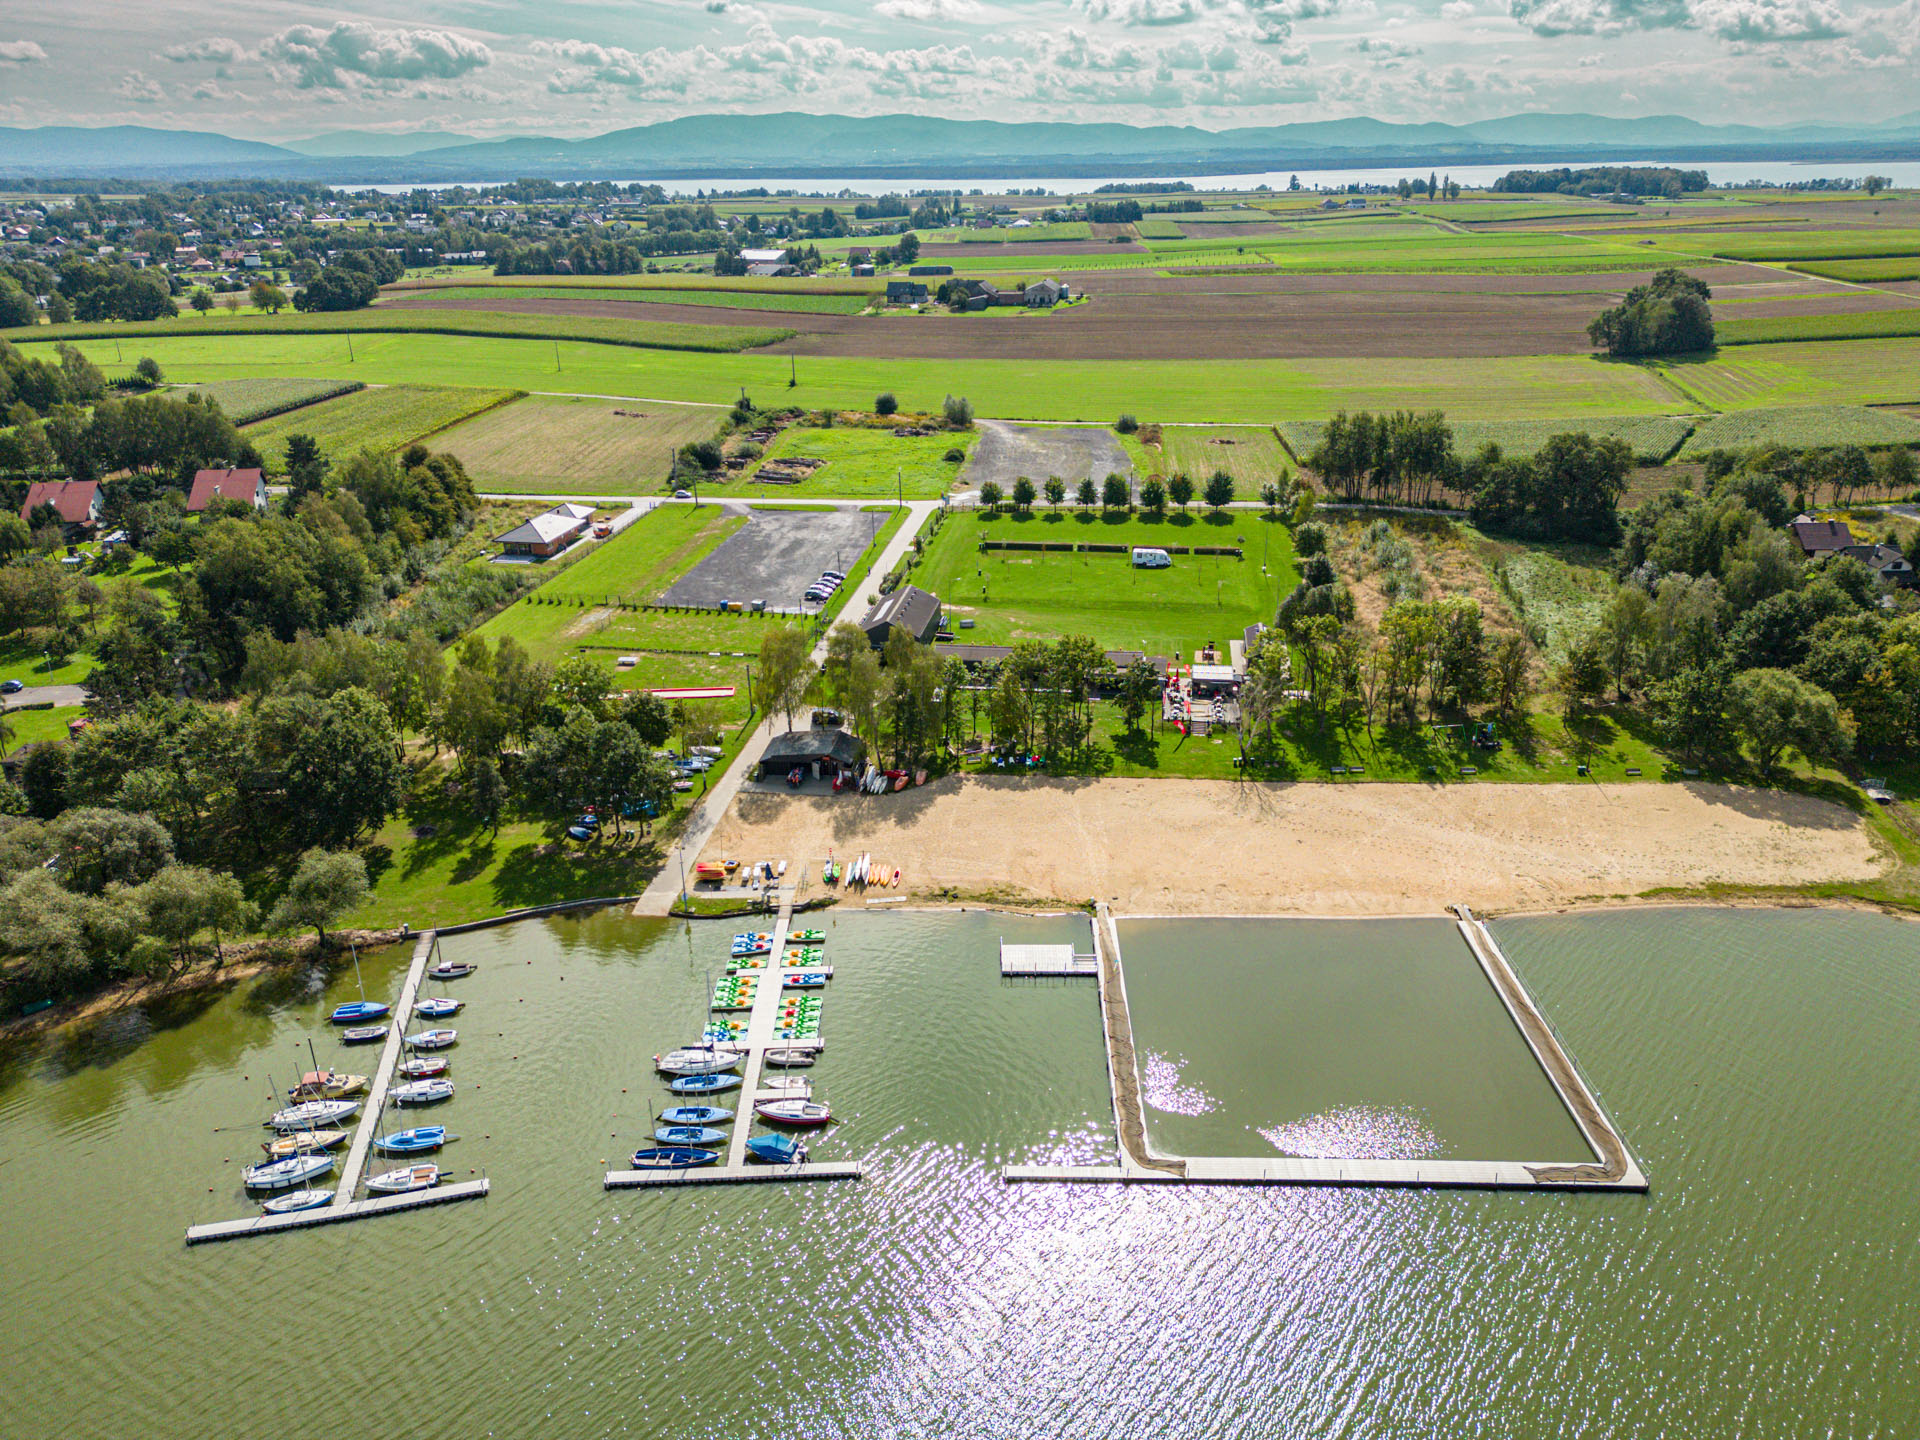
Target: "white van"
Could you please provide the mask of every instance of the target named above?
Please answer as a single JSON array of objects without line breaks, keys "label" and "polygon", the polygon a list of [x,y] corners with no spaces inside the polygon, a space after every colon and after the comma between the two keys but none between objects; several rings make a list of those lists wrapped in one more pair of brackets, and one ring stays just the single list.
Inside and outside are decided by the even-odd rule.
[{"label": "white van", "polygon": [[1171,567],[1172,561],[1167,551],[1159,548],[1145,547],[1134,547],[1132,551],[1132,565],[1136,568],[1158,569]]}]

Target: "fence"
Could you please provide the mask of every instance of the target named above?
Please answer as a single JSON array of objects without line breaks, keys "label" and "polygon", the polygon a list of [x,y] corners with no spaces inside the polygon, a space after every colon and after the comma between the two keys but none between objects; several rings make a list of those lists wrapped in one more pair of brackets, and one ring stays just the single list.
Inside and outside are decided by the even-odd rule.
[{"label": "fence", "polygon": [[[1127,554],[1137,547],[1131,545],[1090,542],[1062,542],[982,540],[980,550],[1071,552]],[[1149,548],[1163,550],[1170,554],[1214,555],[1243,559],[1243,549],[1233,546],[1192,546],[1158,542]]]}]

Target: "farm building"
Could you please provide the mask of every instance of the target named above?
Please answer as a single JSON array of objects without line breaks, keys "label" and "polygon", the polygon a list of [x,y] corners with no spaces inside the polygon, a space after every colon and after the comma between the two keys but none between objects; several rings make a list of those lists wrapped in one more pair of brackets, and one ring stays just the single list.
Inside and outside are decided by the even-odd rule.
[{"label": "farm building", "polygon": [[923,265],[910,266],[908,272],[909,276],[951,276],[954,272],[952,265],[948,264],[927,264]]},{"label": "farm building", "polygon": [[785,249],[741,249],[740,258],[750,266],[758,264],[779,264],[784,262],[786,253]]},{"label": "farm building", "polygon": [[865,743],[847,730],[835,728],[811,728],[787,732],[771,739],[759,763],[759,779],[778,779],[799,768],[816,779],[859,770],[865,760]]},{"label": "farm building", "polygon": [[888,280],[886,296],[888,303],[901,304],[921,303],[927,300],[929,293],[928,287],[923,283],[901,280]]},{"label": "farm building", "polygon": [[244,469],[202,469],[195,473],[186,509],[191,513],[202,513],[216,499],[237,501],[249,505],[257,512],[267,509],[267,494],[262,471],[257,468]]},{"label": "farm building", "polygon": [[63,529],[70,537],[74,532],[89,531],[99,522],[101,505],[98,481],[53,481],[32,483],[19,513],[23,521],[31,524],[32,513],[43,506],[50,507],[58,514]]},{"label": "farm building", "polygon": [[590,526],[592,511],[587,507],[571,503],[563,503],[494,538],[506,556],[543,560],[561,552],[574,542]]},{"label": "farm building", "polygon": [[750,264],[747,269],[747,273],[750,277],[761,278],[768,278],[797,276],[802,273],[797,267],[787,263],[769,262]]},{"label": "farm building", "polygon": [[866,633],[873,648],[882,651],[896,628],[903,629],[918,643],[931,643],[938,630],[942,616],[942,607],[937,596],[916,586],[904,585],[881,599],[860,622],[860,628]]},{"label": "farm building", "polygon": [[1916,583],[1913,567],[1900,550],[1884,544],[1872,543],[1859,543],[1842,548],[1838,553],[1867,565],[1884,582],[1909,588]]}]

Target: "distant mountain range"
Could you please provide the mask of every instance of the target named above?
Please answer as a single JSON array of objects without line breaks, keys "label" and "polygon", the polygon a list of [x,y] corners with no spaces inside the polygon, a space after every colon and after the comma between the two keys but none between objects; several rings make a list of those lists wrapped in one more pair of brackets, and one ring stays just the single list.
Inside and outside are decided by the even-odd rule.
[{"label": "distant mountain range", "polygon": [[1623,119],[1581,114],[1526,114],[1462,125],[1394,123],[1365,118],[1210,131],[1194,127],[966,121],[903,115],[857,118],[798,114],[694,116],[580,139],[521,137],[483,141],[435,130],[404,134],[342,131],[277,145],[208,133],[135,127],[0,129],[0,177],[283,178],[342,184],[507,180],[520,177],[644,179],[794,177],[923,177],[967,178],[1224,173],[1368,165],[1531,164],[1642,160],[1703,162],[1764,159],[1854,162],[1920,158],[1919,111],[1877,125],[1710,126],[1678,115]]}]

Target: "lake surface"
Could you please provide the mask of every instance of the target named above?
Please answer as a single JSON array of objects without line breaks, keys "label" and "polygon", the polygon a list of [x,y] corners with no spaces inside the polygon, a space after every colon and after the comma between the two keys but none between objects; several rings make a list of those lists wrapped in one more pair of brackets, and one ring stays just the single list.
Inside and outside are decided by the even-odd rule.
[{"label": "lake surface", "polygon": [[[821,1090],[845,1119],[817,1153],[870,1161],[866,1181],[604,1195],[598,1177],[645,1130],[653,1052],[687,1036],[732,927],[599,918],[526,924],[446,942],[483,966],[463,987],[446,1165],[491,1176],[491,1198],[403,1216],[187,1251],[186,1224],[243,1213],[235,1167],[256,1153],[269,1069],[283,1086],[330,1003],[356,993],[350,969],[323,991],[248,987],[187,1015],[127,1018],[0,1065],[0,1222],[6,1243],[0,1330],[6,1436],[394,1435],[604,1437],[1025,1437],[1909,1436],[1920,1407],[1920,1216],[1911,1171],[1920,1118],[1920,928],[1868,913],[1659,910],[1495,922],[1494,931],[1649,1172],[1651,1195],[1005,1186],[1004,1162],[1097,1159],[1111,1152],[1110,1114],[1092,985],[999,981],[994,940],[1081,940],[1085,921],[854,913],[832,919]],[[406,956],[395,952],[366,966],[369,993],[392,994]]]},{"label": "lake surface", "polygon": [[1182,1156],[1271,1156],[1589,1163],[1595,1157],[1452,920],[1414,918],[1367,920],[1135,920],[1118,925],[1130,1015],[1143,1076],[1142,1096],[1149,1139],[1158,1152]]}]

